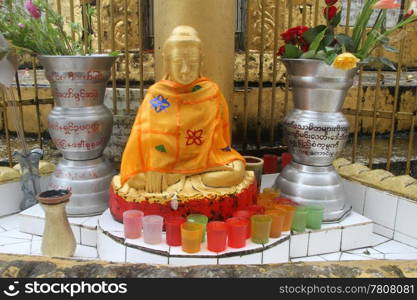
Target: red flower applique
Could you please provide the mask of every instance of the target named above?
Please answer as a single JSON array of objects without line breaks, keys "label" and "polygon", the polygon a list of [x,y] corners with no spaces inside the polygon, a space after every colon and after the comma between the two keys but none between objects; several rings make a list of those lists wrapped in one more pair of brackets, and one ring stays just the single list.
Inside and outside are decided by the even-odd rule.
[{"label": "red flower applique", "polygon": [[193,145],[191,144],[201,145],[203,141],[202,140],[202,135],[203,131],[202,129],[198,130],[192,130],[188,129],[186,133],[187,133],[186,141],[186,145]]}]

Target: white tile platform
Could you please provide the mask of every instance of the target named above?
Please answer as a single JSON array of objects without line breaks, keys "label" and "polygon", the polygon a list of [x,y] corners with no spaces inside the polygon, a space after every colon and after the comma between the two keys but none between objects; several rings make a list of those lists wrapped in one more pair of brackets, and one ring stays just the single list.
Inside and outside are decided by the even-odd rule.
[{"label": "white tile platform", "polygon": [[[134,240],[124,240],[122,225],[114,221],[108,212],[102,215],[100,226],[97,226],[99,217],[71,218],[69,220],[77,240],[76,258],[93,259],[98,258],[111,261],[124,262],[181,265],[214,264],[262,264],[286,262],[325,261],[387,259],[417,259],[417,231],[414,218],[417,214],[417,203],[413,201],[375,190],[357,183],[344,180],[345,187],[349,189],[349,201],[356,212],[352,214],[340,223],[323,225],[322,229],[303,233],[288,234],[265,245],[252,244],[249,240],[244,252],[238,249],[230,250],[218,254],[209,252],[203,243],[201,253],[191,256],[182,252],[180,248],[161,245],[152,250],[146,249],[147,245],[140,239]],[[38,205],[18,214],[0,217],[0,253],[7,253],[39,255],[44,222],[42,208]],[[270,187],[275,180],[276,174],[263,176],[263,187]],[[372,217],[376,220],[375,224],[371,221]]]},{"label": "white tile platform", "polygon": [[[97,234],[96,232],[98,216],[91,217],[69,218],[69,222],[73,231],[75,237],[78,244],[91,247],[95,247],[97,240]],[[18,215],[18,219],[15,218],[19,228],[20,232],[40,236],[43,234],[44,226],[44,212],[41,206],[38,204],[22,212]],[[0,227],[1,225],[1,218],[0,220]]]}]

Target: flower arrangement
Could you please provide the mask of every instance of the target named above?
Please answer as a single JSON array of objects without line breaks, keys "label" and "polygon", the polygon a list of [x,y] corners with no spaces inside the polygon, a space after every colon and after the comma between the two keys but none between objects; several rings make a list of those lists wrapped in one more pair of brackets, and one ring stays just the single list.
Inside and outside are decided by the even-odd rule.
[{"label": "flower arrangement", "polygon": [[[385,25],[387,17],[387,10],[401,7],[395,0],[367,0],[359,13],[351,35],[343,34],[336,34],[335,29],[339,24],[341,20],[341,9],[337,7],[338,0],[324,0],[326,5],[322,11],[327,23],[311,28],[303,26],[299,26],[289,29],[281,35],[285,43],[279,50],[277,54],[283,58],[300,59],[314,59],[321,60],[336,68],[347,70],[356,67],[358,62],[367,63],[375,63],[395,69],[394,64],[386,58],[382,57],[371,57],[373,51],[378,45],[382,45],[387,51],[397,52],[399,51],[389,45],[389,36],[396,31],[417,20],[417,0],[412,0],[410,8],[399,22],[391,28],[387,29]],[[367,26],[370,20],[371,16],[375,10],[379,10],[377,17],[371,29],[367,32]]]},{"label": "flower arrangement", "polygon": [[[51,55],[80,55],[91,54],[92,50],[90,46],[92,39],[91,31],[85,29],[78,23],[69,23],[69,28],[70,34],[64,27],[64,18],[51,8],[46,0],[0,0],[0,31],[13,48],[34,54]],[[85,28],[91,28],[89,21],[95,12],[94,8],[88,4],[86,4],[87,23]]]}]

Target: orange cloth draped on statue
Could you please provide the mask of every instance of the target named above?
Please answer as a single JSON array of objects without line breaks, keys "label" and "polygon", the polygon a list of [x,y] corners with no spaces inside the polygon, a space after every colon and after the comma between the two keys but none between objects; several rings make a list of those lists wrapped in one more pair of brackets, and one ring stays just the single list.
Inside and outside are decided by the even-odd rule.
[{"label": "orange cloth draped on statue", "polygon": [[121,166],[121,179],[123,184],[132,176],[149,171],[155,171],[163,173],[192,174],[203,172],[210,168],[223,165],[236,160],[244,161],[243,157],[231,147],[228,106],[226,101],[215,83],[203,77],[188,85],[181,85],[175,82],[167,80],[161,80],[150,87],[139,109],[127,144],[123,154]]}]

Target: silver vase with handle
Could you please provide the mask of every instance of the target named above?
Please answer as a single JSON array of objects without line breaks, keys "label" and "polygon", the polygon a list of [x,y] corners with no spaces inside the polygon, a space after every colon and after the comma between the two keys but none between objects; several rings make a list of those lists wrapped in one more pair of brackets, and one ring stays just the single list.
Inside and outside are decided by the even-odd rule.
[{"label": "silver vase with handle", "polygon": [[108,55],[93,55],[89,56],[39,56],[39,60],[45,69],[46,76],[50,83],[55,102],[55,106],[48,116],[48,129],[54,143],[63,155],[51,179],[50,189],[69,189],[72,193],[72,197],[66,208],[68,216],[86,216],[99,214],[106,209],[108,200],[108,191],[112,177],[116,173],[111,165],[103,156],[103,152],[110,138],[112,132],[113,120],[112,112],[104,104],[104,96],[107,82],[111,73],[111,68],[116,58]]},{"label": "silver vase with handle", "polygon": [[283,59],[293,94],[294,108],[286,117],[284,121],[284,139],[294,159],[282,171],[273,186],[281,190],[281,196],[289,198],[302,205],[318,205],[324,207],[324,213],[323,222],[337,222],[346,216],[351,210],[351,206],[346,203],[346,197],[341,179],[332,164],[344,147],[349,134],[349,124],[341,110],[348,90],[352,85],[357,69],[353,69],[346,71],[334,68],[319,60],[299,59]]}]

